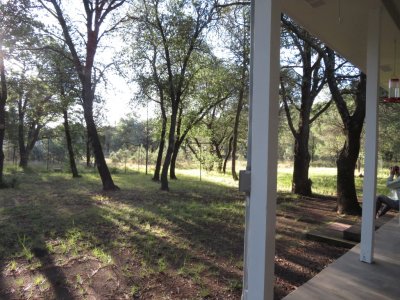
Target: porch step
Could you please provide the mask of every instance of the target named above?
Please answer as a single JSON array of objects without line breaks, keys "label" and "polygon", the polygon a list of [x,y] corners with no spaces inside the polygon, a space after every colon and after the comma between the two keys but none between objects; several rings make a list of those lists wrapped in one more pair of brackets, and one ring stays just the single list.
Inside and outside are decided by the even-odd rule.
[{"label": "porch step", "polygon": [[[348,248],[352,248],[360,242],[361,232],[361,226],[359,223],[353,224],[348,224],[342,223],[335,222],[326,224],[306,233],[306,237],[311,240],[322,242],[335,246]],[[375,229],[377,229],[387,222],[393,218],[393,214],[391,213],[380,218],[376,220],[375,225]]]},{"label": "porch step", "polygon": [[351,226],[351,225],[340,223],[330,223],[318,228],[307,233],[306,232],[306,237],[311,240],[322,242],[326,243],[333,246],[349,248],[353,248],[357,243],[351,240],[347,240],[343,238],[343,230]]},{"label": "porch step", "polygon": [[[357,223],[358,224],[355,224],[349,228],[344,230],[343,233],[343,238],[347,240],[353,241],[358,243],[360,242],[361,234],[361,224]],[[392,215],[387,214],[375,220],[375,231],[388,221],[392,219],[394,215],[390,214]]]}]

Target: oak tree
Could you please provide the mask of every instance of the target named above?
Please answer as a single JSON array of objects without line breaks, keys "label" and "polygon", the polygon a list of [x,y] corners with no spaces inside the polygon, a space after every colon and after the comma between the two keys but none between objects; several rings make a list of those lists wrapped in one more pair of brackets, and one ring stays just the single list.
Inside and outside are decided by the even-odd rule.
[{"label": "oak tree", "polygon": [[[73,24],[71,16],[66,15],[67,7],[62,7],[62,1],[58,0],[38,0],[49,13],[56,18],[62,30],[62,34],[65,42],[69,49],[77,73],[82,87],[81,96],[83,104],[84,116],[86,122],[88,134],[91,142],[95,157],[97,166],[102,182],[104,190],[114,190],[119,188],[114,183],[106,162],[96,126],[93,111],[93,106],[97,79],[94,72],[96,54],[100,41],[109,33],[116,29],[123,19],[120,19],[115,22],[107,22],[111,15],[127,1],[123,0],[102,0],[96,1],[82,0],[82,10],[84,17],[84,30],[80,31],[78,22]],[[80,48],[80,42],[79,38],[83,40],[84,46]],[[78,37],[75,35],[78,31]]]}]

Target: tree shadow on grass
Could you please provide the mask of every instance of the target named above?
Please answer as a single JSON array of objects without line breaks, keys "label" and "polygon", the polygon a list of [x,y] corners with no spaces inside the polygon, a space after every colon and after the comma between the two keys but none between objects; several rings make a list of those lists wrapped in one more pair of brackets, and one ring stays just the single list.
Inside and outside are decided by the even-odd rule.
[{"label": "tree shadow on grass", "polygon": [[[17,261],[16,270],[6,270],[4,265],[1,271],[13,277],[24,276],[27,281],[30,274],[42,274],[51,287],[41,292],[39,287],[33,287],[28,291],[38,297],[65,299],[72,299],[82,297],[77,288],[80,279],[71,277],[71,270],[65,267],[59,260],[71,260],[73,249],[77,251],[76,256],[85,255],[93,256],[96,249],[99,263],[102,259],[100,255],[112,257],[117,269],[134,268],[138,266],[142,275],[124,275],[117,279],[128,283],[112,295],[116,297],[129,295],[129,284],[143,285],[142,299],[146,299],[146,285],[154,278],[169,278],[170,284],[176,283],[176,276],[187,288],[186,295],[182,289],[177,297],[193,298],[201,289],[203,294],[209,294],[216,298],[224,298],[225,294],[212,291],[214,285],[210,278],[221,278],[223,285],[228,286],[230,281],[236,282],[241,280],[240,270],[233,272],[231,268],[218,264],[214,255],[208,252],[224,253],[206,246],[210,240],[191,237],[197,232],[202,236],[219,233],[222,227],[220,223],[218,231],[212,230],[213,222],[201,223],[201,216],[197,217],[194,224],[185,220],[185,215],[177,215],[173,217],[168,205],[164,208],[151,209],[152,203],[147,204],[130,202],[125,203],[136,213],[126,213],[126,207],[118,207],[125,202],[120,201],[121,193],[106,194],[93,192],[91,184],[85,185],[87,192],[77,189],[74,184],[62,177],[49,182],[45,180],[36,182],[38,190],[22,190],[14,196],[17,201],[10,203],[0,211],[0,246],[0,253],[7,262]],[[0,297],[14,299],[27,297],[26,285],[20,287],[12,286],[5,280],[1,280],[0,285],[3,291]],[[175,237],[169,238],[153,230],[156,225],[161,230],[171,232]],[[169,295],[173,287],[167,286],[159,289],[159,295]],[[125,255],[121,248],[129,249],[135,255],[134,261]],[[232,253],[232,257],[240,257],[240,253]],[[71,244],[67,242],[75,236],[75,240]],[[229,232],[228,226],[220,232]],[[12,293],[7,293],[14,288],[18,291]],[[98,267],[97,274],[103,271]],[[158,219],[166,222],[154,222]],[[63,244],[65,252],[61,251]],[[242,241],[238,247],[242,248]],[[111,208],[104,204],[109,203]]]},{"label": "tree shadow on grass", "polygon": [[[201,185],[192,183],[174,187],[171,193],[160,192],[155,184],[153,190],[139,186],[112,193],[98,192],[98,183],[94,178],[75,180],[54,176],[50,178],[30,179],[30,185],[12,193],[12,200],[0,194],[0,254],[9,263],[13,260],[17,261],[17,269],[11,271],[2,266],[1,273],[16,277],[31,274],[44,276],[51,287],[42,292],[38,287],[29,289],[39,298],[81,298],[87,296],[102,298],[137,297],[143,299],[172,297],[176,299],[193,298],[230,299],[240,299],[242,271],[244,220],[244,199],[235,190],[208,183]],[[283,280],[292,283],[306,279],[299,270],[279,265],[277,271]],[[285,250],[282,254],[290,263],[302,266],[314,263]],[[10,290],[9,281],[0,278],[0,289]],[[280,234],[289,239],[294,240],[288,231],[283,230]],[[3,294],[4,298],[16,299],[13,294]],[[26,294],[13,284],[23,299]],[[125,181],[132,177],[125,176]],[[18,268],[23,269],[18,275]]]},{"label": "tree shadow on grass", "polygon": [[[166,200],[158,204],[154,200],[149,203],[130,201],[120,194],[108,194],[108,199],[101,204],[107,217],[130,233],[125,236],[130,245],[135,245],[135,252],[139,255],[141,260],[156,273],[163,273],[163,264],[165,263],[174,276],[190,277],[191,281],[201,281],[200,286],[207,286],[206,280],[201,280],[207,277],[220,280],[222,289],[229,288],[230,283],[241,281],[241,270],[236,266],[223,266],[229,263],[238,263],[242,261],[241,255],[243,250],[243,239],[237,238],[227,241],[226,237],[220,236],[221,224],[217,227],[213,223],[199,224],[193,219],[185,221],[186,215],[178,210]],[[235,249],[231,246],[239,239],[240,241]],[[215,240],[222,246],[217,248]],[[120,209],[116,209],[116,204],[121,205]],[[120,212],[125,210],[125,214]],[[225,248],[221,245],[225,244]]]},{"label": "tree shadow on grass", "polygon": [[68,282],[66,277],[62,269],[56,265],[53,258],[50,254],[46,248],[33,247],[32,251],[36,258],[40,261],[42,266],[44,266],[40,270],[50,283],[54,291],[56,299],[74,299],[75,297],[68,286]]},{"label": "tree shadow on grass", "polygon": [[[155,216],[146,220],[141,220],[151,224],[170,227],[169,229],[179,236],[186,239],[197,247],[206,249],[218,256],[224,257],[228,254],[236,254],[238,259],[241,257],[243,249],[244,219],[244,212],[243,197],[235,193],[230,194],[226,192],[231,189],[226,188],[221,193],[221,187],[216,184],[214,193],[211,188],[192,188],[188,190],[179,189],[169,193],[158,193],[152,196],[150,201],[143,201],[142,195],[130,195],[119,197],[115,197],[111,195],[113,201],[117,201],[125,204],[132,208],[141,209]],[[206,186],[213,186],[207,182]]]},{"label": "tree shadow on grass", "polygon": [[[8,295],[7,290],[7,286],[5,284],[5,277],[4,279],[2,275],[0,275],[0,299],[7,300],[11,299],[10,298]],[[0,270],[4,267],[0,266]]]},{"label": "tree shadow on grass", "polygon": [[[40,273],[51,286],[51,293],[58,299],[74,299],[74,295],[69,287],[64,273],[61,267],[57,266],[47,248],[46,237],[56,233],[62,236],[64,231],[68,228],[68,220],[57,211],[49,206],[43,206],[37,203],[33,205],[26,204],[7,208],[2,210],[2,222],[0,222],[0,233],[1,255],[5,261],[9,262],[8,270],[1,270],[3,274],[6,273],[12,280],[3,281],[3,287],[0,293],[1,299],[8,297],[11,299],[19,299],[27,297],[45,281],[40,281]],[[23,281],[17,284],[14,283],[17,278]],[[56,221],[56,228],[52,226]]]},{"label": "tree shadow on grass", "polygon": [[[0,298],[21,299],[29,297],[51,299],[76,299],[80,298],[70,280],[65,273],[65,268],[59,260],[63,256],[58,249],[53,249],[53,246],[64,242],[68,237],[69,232],[76,227],[74,223],[76,213],[85,209],[91,209],[92,205],[88,199],[82,198],[82,194],[69,191],[70,195],[66,198],[64,193],[69,187],[65,177],[55,178],[54,182],[49,182],[45,177],[36,175],[35,179],[29,176],[21,188],[13,191],[8,195],[0,195],[0,256],[3,262],[8,262],[8,268],[4,263],[0,268],[2,276]],[[67,257],[70,249],[64,249]],[[65,261],[70,258],[64,257]]]}]

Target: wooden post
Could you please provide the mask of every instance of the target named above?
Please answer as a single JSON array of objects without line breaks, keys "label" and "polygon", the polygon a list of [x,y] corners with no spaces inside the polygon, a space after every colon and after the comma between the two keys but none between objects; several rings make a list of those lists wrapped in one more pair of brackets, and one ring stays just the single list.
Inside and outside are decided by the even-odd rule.
[{"label": "wooden post", "polygon": [[377,7],[371,8],[369,15],[368,30],[367,55],[367,69],[366,114],[366,119],[365,158],[365,168],[363,192],[362,220],[361,237],[361,243],[360,260],[369,263],[373,263],[375,222],[375,208],[377,165],[378,115],[379,83],[380,48],[381,6]]},{"label": "wooden post", "polygon": [[273,299],[274,279],[275,235],[276,210],[277,158],[277,149],[278,145],[277,136],[278,121],[279,85],[280,16],[281,12],[278,0],[254,0],[253,40],[252,45],[253,49],[252,84],[251,88],[252,100],[252,138],[251,158],[252,162],[251,171],[251,183],[248,219],[246,225],[246,269],[247,283],[243,292],[243,298],[247,300],[258,300]]},{"label": "wooden post", "polygon": [[[244,259],[243,264],[244,273],[243,278],[242,299],[246,299],[245,295],[248,290],[248,284],[247,261],[247,257],[248,231],[248,224],[250,216],[250,184],[247,188],[246,195],[245,223],[244,244],[244,251],[243,255]],[[252,110],[253,95],[252,91],[253,81],[253,72],[251,71],[249,75],[249,81],[250,87],[249,96],[249,102],[248,125],[248,133],[247,158],[246,171],[250,173],[251,178],[251,160],[252,138]],[[252,2],[251,9],[250,24],[251,36],[250,38],[251,44],[254,39],[254,26],[255,6]],[[252,70],[254,65],[254,47],[251,46],[250,51],[250,70]],[[242,180],[239,176],[239,191],[240,189]]]}]

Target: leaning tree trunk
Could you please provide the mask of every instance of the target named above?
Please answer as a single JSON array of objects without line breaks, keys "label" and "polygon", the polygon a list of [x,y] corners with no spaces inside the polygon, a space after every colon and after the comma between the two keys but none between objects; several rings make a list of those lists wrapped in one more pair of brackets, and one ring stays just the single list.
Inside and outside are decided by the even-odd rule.
[{"label": "leaning tree trunk", "polygon": [[[223,168],[223,158],[220,147],[220,143],[219,145],[214,139],[212,142],[212,146],[214,149],[218,159],[217,165],[217,169],[219,173],[221,173]],[[212,149],[211,150],[212,152]]]},{"label": "leaning tree trunk", "polygon": [[5,73],[4,60],[2,53],[2,48],[0,43],[0,79],[1,83],[0,98],[0,187],[3,183],[3,179],[4,159],[4,155],[3,146],[5,134],[5,106],[7,98],[7,89],[5,77]]},{"label": "leaning tree trunk", "polygon": [[174,179],[175,180],[177,179],[175,171],[176,169],[176,163],[180,148],[182,144],[185,137],[181,137],[181,138],[176,140],[173,153],[172,155],[170,169],[170,179]]},{"label": "leaning tree trunk", "polygon": [[[294,158],[293,178],[292,185],[292,192],[296,194],[307,196],[311,196],[312,192],[311,187],[312,183],[309,178],[309,174],[310,156],[308,149],[309,134],[310,130],[308,122],[306,121],[301,124],[297,133],[295,137]],[[303,120],[308,120],[310,116],[302,116]]]},{"label": "leaning tree trunk", "polygon": [[176,163],[180,147],[182,142],[181,141],[177,139],[175,143],[174,148],[171,159],[170,170],[170,179],[175,180],[177,180],[177,177],[175,171],[176,167]]},{"label": "leaning tree trunk", "polygon": [[228,145],[228,150],[226,154],[226,155],[223,165],[223,173],[226,174],[227,163],[230,157],[232,151],[232,147],[233,137],[230,137]]},{"label": "leaning tree trunk", "polygon": [[100,141],[91,110],[86,108],[84,110],[84,114],[87,127],[88,134],[91,141],[96,163],[101,180],[102,180],[103,190],[115,190],[119,189],[114,183],[106,163]]},{"label": "leaning tree trunk", "polygon": [[67,147],[68,149],[70,166],[73,178],[77,178],[80,177],[76,166],[75,157],[72,144],[72,140],[71,137],[69,124],[68,119],[68,113],[66,109],[64,111],[63,109],[64,124],[64,128],[66,137]]},{"label": "leaning tree trunk", "polygon": [[162,159],[165,143],[166,130],[167,124],[167,120],[168,119],[164,118],[162,120],[162,127],[158,152],[155,169],[153,178],[151,179],[154,181],[159,181],[160,179],[160,174]]}]

